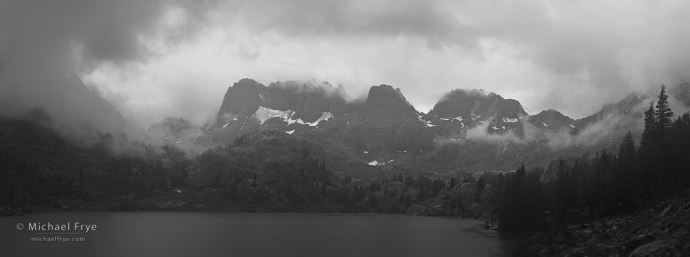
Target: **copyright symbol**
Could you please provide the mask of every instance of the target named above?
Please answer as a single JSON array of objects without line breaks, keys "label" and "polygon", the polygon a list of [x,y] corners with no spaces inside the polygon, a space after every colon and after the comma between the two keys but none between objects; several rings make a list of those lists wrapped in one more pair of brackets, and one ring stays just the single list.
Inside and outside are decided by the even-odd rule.
[{"label": "copyright symbol", "polygon": [[24,229],[24,225],[21,223],[17,223],[16,227],[18,231],[19,230],[20,231]]}]

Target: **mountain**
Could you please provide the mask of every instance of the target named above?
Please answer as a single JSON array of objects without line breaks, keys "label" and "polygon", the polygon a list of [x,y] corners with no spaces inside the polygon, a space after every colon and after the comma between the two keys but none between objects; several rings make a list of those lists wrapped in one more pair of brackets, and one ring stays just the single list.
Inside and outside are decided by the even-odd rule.
[{"label": "mountain", "polygon": [[618,102],[606,104],[596,113],[576,121],[576,123],[582,127],[585,127],[591,124],[613,116],[630,115],[636,115],[640,113],[646,109],[647,105],[639,105],[649,99],[646,95],[638,92],[631,92]]},{"label": "mountain", "polygon": [[365,120],[375,122],[381,122],[405,119],[412,119],[416,117],[417,112],[413,106],[408,102],[399,89],[396,89],[388,85],[381,85],[379,86],[374,86],[370,88],[364,110],[364,116]]},{"label": "mountain", "polygon": [[642,133],[643,125],[643,112],[648,108],[648,104],[642,104],[649,101],[649,97],[639,92],[631,92],[618,102],[606,104],[596,113],[577,120],[573,123],[575,128],[571,131],[574,134],[597,134],[600,141],[607,140],[618,140],[625,133],[632,131],[635,138],[639,139]]},{"label": "mountain", "polygon": [[506,99],[494,93],[485,94],[483,90],[474,89],[472,90],[465,90],[457,89],[445,94],[429,113],[429,115],[437,117],[450,119],[451,118],[465,120],[467,121],[481,119],[487,120],[498,126],[513,123],[519,118],[527,115],[522,106],[519,102],[513,99]]},{"label": "mountain", "polygon": [[559,156],[578,155],[599,150],[603,147],[614,147],[619,137],[629,130],[637,131],[641,102],[646,98],[638,93],[631,93],[621,101],[603,106],[599,112],[579,120],[572,119],[555,110],[546,110],[531,116],[525,112],[519,101],[506,99],[495,93],[486,94],[483,90],[454,90],[446,94],[428,114],[418,113],[399,90],[388,85],[371,86],[366,101],[348,99],[341,89],[335,89],[327,83],[276,82],[266,87],[252,80],[244,79],[229,88],[220,110],[218,121],[202,134],[197,141],[226,144],[243,134],[259,130],[280,131],[347,155],[388,172],[422,173],[431,171],[449,174],[462,170],[500,170],[511,169],[522,163],[529,165],[546,165]]},{"label": "mountain", "polygon": [[265,86],[251,79],[243,79],[233,85],[232,87],[228,88],[218,113],[219,118],[229,115],[238,116],[252,116],[262,103],[262,96],[267,90]]},{"label": "mountain", "polygon": [[286,131],[293,131],[304,126],[311,127],[317,126],[321,121],[330,119],[334,115],[340,115],[355,112],[362,108],[361,100],[348,99],[342,88],[335,88],[327,83],[301,83],[293,81],[272,83],[267,87],[251,79],[242,79],[229,88],[222,103],[215,122],[196,140],[200,143],[210,145],[230,142],[239,136],[260,129],[273,129],[282,128]]},{"label": "mountain", "polygon": [[552,130],[557,130],[565,128],[571,129],[576,127],[573,125],[576,121],[569,117],[564,115],[556,110],[550,109],[549,110],[545,110],[535,115],[529,117],[528,121],[534,126],[541,127]]}]

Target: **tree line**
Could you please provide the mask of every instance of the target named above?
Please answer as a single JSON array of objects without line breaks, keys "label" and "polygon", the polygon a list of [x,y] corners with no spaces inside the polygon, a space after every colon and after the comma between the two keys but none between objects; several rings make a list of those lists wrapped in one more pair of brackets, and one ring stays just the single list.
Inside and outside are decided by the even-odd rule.
[{"label": "tree line", "polygon": [[558,166],[557,178],[549,181],[539,181],[543,170],[536,169],[528,172],[523,165],[514,173],[505,176],[505,181],[496,185],[502,193],[501,202],[498,207],[500,224],[499,231],[506,233],[518,233],[538,231],[548,227],[547,216],[554,217],[557,224],[561,224],[625,213],[633,211],[652,199],[667,196],[686,189],[690,184],[690,112],[675,117],[669,105],[666,88],[662,85],[655,104],[651,101],[649,107],[644,113],[644,131],[637,147],[631,132],[625,134],[617,153],[603,149],[592,156],[588,154],[574,159],[574,163],[568,164],[565,160],[561,160]]}]

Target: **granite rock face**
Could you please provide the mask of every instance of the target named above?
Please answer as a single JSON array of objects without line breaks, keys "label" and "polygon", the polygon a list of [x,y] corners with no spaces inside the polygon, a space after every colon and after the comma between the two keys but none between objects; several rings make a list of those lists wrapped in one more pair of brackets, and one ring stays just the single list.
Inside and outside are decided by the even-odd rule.
[{"label": "granite rock face", "polygon": [[383,122],[401,119],[410,119],[415,118],[417,112],[413,106],[408,102],[399,89],[396,89],[388,85],[381,85],[379,86],[374,86],[370,88],[364,111],[364,117],[367,121],[376,122]]},{"label": "granite rock face", "polygon": [[261,96],[268,90],[265,86],[251,79],[242,79],[227,90],[224,98],[218,113],[218,118],[228,115],[240,116],[244,117],[253,115],[262,103]]}]

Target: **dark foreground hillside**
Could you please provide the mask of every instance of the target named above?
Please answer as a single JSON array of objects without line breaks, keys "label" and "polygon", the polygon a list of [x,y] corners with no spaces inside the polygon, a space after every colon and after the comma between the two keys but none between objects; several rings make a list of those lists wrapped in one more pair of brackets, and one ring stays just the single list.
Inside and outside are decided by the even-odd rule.
[{"label": "dark foreground hillside", "polygon": [[581,223],[575,223],[568,226],[555,229],[549,233],[540,232],[526,239],[523,245],[528,245],[523,248],[530,256],[632,256],[636,257],[647,256],[690,256],[690,190],[662,200],[658,200],[648,206],[628,214],[597,219]]}]

